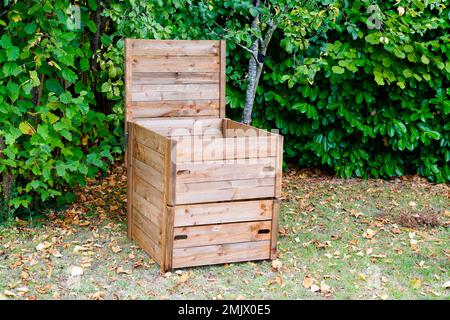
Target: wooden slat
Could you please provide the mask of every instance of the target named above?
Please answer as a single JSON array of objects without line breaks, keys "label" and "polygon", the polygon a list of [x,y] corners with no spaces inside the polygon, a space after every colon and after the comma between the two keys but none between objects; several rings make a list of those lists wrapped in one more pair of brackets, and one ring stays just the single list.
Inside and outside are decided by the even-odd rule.
[{"label": "wooden slat", "polygon": [[227,41],[224,40],[220,41],[220,89],[219,87],[220,93],[220,118],[225,118],[226,110],[226,42]]},{"label": "wooden slat", "polygon": [[130,113],[133,118],[148,118],[171,117],[195,117],[199,118],[204,117],[210,117],[217,118],[219,114],[219,100],[185,100],[183,101],[177,100],[171,101],[147,101],[133,102],[130,108],[131,109]]},{"label": "wooden slat", "polygon": [[127,39],[131,42],[131,48],[134,55],[153,56],[205,56],[216,56],[219,54],[220,46],[218,41],[210,40],[158,40],[136,39],[131,40]]},{"label": "wooden slat", "polygon": [[127,236],[130,241],[133,237],[133,208],[134,180],[134,174],[132,165],[133,161],[134,149],[135,144],[134,125],[133,123],[129,123],[128,128],[129,132],[127,144],[126,154],[127,180]]},{"label": "wooden slat", "polygon": [[277,145],[277,159],[276,166],[275,187],[275,197],[279,198],[280,196],[281,198],[282,180],[283,160],[283,136],[279,135],[281,136],[278,136]]},{"label": "wooden slat", "polygon": [[226,223],[244,221],[252,221],[272,219],[273,201],[271,200],[257,200],[253,201],[242,201],[200,204],[175,206],[174,211],[174,227],[209,224],[218,223]]},{"label": "wooden slat", "polygon": [[144,232],[141,228],[141,226],[135,223],[133,225],[133,238],[141,248],[143,248],[159,265],[161,262],[161,248],[152,241]]},{"label": "wooden slat", "polygon": [[142,197],[147,201],[151,203],[162,212],[163,209],[164,211],[164,202],[163,195],[162,191],[160,191],[140,177],[135,175],[134,180],[135,193],[140,195]]},{"label": "wooden slat", "polygon": [[210,135],[222,137],[222,128],[221,126],[222,120],[217,118],[211,119],[194,119],[196,118],[174,119],[169,118],[167,119],[159,118],[157,119],[141,119],[137,121],[140,125],[167,137],[178,137],[204,135]]},{"label": "wooden slat", "polygon": [[247,222],[220,224],[216,224],[199,226],[191,226],[174,228],[173,237],[173,248],[183,248],[197,246],[204,246],[220,244],[245,242],[250,241],[268,240],[271,239],[271,221],[259,221],[257,222]]},{"label": "wooden slat", "polygon": [[[162,222],[163,214],[163,210],[162,210],[156,205],[154,203],[147,200],[139,194],[135,192],[133,196],[133,207],[134,207],[147,219],[156,225],[160,225]],[[157,199],[151,199],[154,201]]]},{"label": "wooden slat", "polygon": [[272,227],[271,241],[271,245],[270,258],[273,260],[277,258],[277,242],[279,226],[279,217],[280,205],[280,201],[279,199],[275,199],[273,203]]},{"label": "wooden slat", "polygon": [[125,42],[125,65],[124,69],[125,73],[125,132],[129,131],[128,130],[127,125],[128,127],[128,121],[132,121],[134,119],[133,118],[130,113],[132,108],[131,107],[131,96],[132,76],[132,72],[130,63],[131,63],[130,57],[132,48],[131,47],[132,43],[132,39],[126,39]]},{"label": "wooden slat", "polygon": [[149,184],[153,186],[158,190],[162,192],[164,191],[164,186],[163,173],[162,173],[140,161],[136,159],[135,158],[133,163],[134,169],[134,171],[135,175],[139,177]]},{"label": "wooden slat", "polygon": [[135,158],[140,161],[146,164],[156,170],[162,173],[164,170],[165,161],[164,159],[164,155],[163,155],[144,145],[140,143],[136,143],[135,150]]},{"label": "wooden slat", "polygon": [[250,199],[265,198],[269,198],[274,196],[274,178],[268,178],[266,179],[256,179],[238,180],[220,181],[193,183],[177,183],[176,198],[176,204],[202,203],[217,201],[224,201]]},{"label": "wooden slat", "polygon": [[177,84],[171,85],[168,84],[164,85],[132,85],[131,102],[140,101],[160,101],[183,100],[218,100],[220,96],[217,85],[213,84],[183,84],[179,85]]},{"label": "wooden slat", "polygon": [[137,142],[142,144],[162,154],[164,154],[165,150],[165,147],[167,138],[137,124],[136,123],[134,131],[135,135],[135,139]]},{"label": "wooden slat", "polygon": [[255,161],[249,161],[242,163],[237,163],[234,161],[205,161],[189,163],[181,163],[176,166],[177,176],[177,183],[188,183],[214,181],[246,179],[258,179],[271,177],[275,177],[275,167],[277,158],[273,157],[266,158],[255,158]]},{"label": "wooden slat", "polygon": [[[172,255],[173,245],[173,239],[172,237],[173,233],[174,213],[172,208],[166,207],[164,211],[163,218],[161,226],[163,242],[162,245],[162,257],[161,272],[171,268]],[[172,151],[173,146],[172,141],[168,140],[165,147],[165,157],[164,174],[163,178],[164,182],[164,192],[163,201],[164,205],[173,201],[174,193],[173,189],[174,189],[175,180],[173,174],[173,168],[174,164],[172,161],[172,155],[174,154]]]},{"label": "wooden slat", "polygon": [[208,265],[224,263],[238,262],[243,261],[268,259],[270,252],[270,241],[260,241],[226,244],[207,246],[174,249],[173,256],[173,262],[172,266],[175,268],[180,268],[190,266]]},{"label": "wooden slat", "polygon": [[217,56],[207,57],[209,56],[192,56],[188,57],[182,56],[140,56],[132,55],[130,58],[132,72],[191,72],[195,73],[200,72],[220,72],[220,62]]},{"label": "wooden slat", "polygon": [[207,137],[201,139],[191,138],[194,140],[186,139],[179,141],[177,151],[177,162],[209,161],[210,160],[235,159],[265,157],[274,157],[277,153],[276,147],[278,137],[274,135],[272,136],[254,137],[237,137],[239,138],[210,139]]},{"label": "wooden slat", "polygon": [[156,245],[161,246],[162,242],[161,241],[162,234],[160,226],[147,219],[142,213],[138,211],[136,207],[134,207],[135,211],[135,215],[134,224],[139,226],[140,228],[148,237]]},{"label": "wooden slat", "polygon": [[201,72],[197,73],[187,72],[133,72],[133,86],[140,85],[150,85],[173,84],[216,84],[217,88],[220,82],[219,73],[211,72],[212,73]]}]

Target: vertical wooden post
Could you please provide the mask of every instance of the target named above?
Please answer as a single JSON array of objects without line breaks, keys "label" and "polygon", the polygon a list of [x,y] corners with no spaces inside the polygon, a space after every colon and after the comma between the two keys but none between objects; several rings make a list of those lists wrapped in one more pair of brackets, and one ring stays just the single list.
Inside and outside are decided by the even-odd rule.
[{"label": "vertical wooden post", "polygon": [[134,125],[135,124],[131,123],[127,126],[129,131],[126,152],[126,157],[127,163],[126,161],[127,173],[127,236],[129,240],[132,240],[133,234],[132,235],[133,225],[133,204],[134,182],[133,161],[135,144]]},{"label": "vertical wooden post", "polygon": [[219,117],[221,118],[225,118],[226,112],[226,41],[221,39],[220,44],[220,106]]},{"label": "vertical wooden post", "polygon": [[273,260],[277,258],[277,244],[279,225],[279,218],[280,204],[280,200],[278,199],[274,199],[273,203],[272,224],[271,232],[272,232],[271,240],[270,255],[270,259]]}]

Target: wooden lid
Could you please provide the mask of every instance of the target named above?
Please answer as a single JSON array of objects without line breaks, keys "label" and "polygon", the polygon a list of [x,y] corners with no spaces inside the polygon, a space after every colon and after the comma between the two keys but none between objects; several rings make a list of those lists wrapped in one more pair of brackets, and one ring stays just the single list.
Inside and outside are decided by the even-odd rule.
[{"label": "wooden lid", "polygon": [[134,122],[135,119],[142,118],[172,117],[219,118],[225,118],[225,65],[226,45],[225,41],[189,40],[159,40],[125,39],[126,70],[125,74],[126,94],[125,102],[126,114],[126,121]]}]

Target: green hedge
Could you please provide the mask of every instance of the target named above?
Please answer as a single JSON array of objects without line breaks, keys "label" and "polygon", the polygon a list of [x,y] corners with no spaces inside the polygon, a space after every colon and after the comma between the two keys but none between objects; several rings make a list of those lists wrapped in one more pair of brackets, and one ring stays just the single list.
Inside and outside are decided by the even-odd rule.
[{"label": "green hedge", "polygon": [[[279,128],[286,137],[285,156],[301,166],[325,165],[343,177],[355,176],[388,178],[415,172],[437,182],[450,182],[449,114],[450,110],[449,11],[444,0],[416,0],[384,1],[378,14],[364,1],[316,1],[314,6],[293,6],[299,1],[273,0],[273,4],[290,6],[287,17],[281,21],[268,52],[264,73],[257,93],[253,124],[265,128]],[[68,29],[70,1],[66,0],[5,0],[0,15],[0,136],[6,145],[0,156],[0,174],[15,176],[14,190],[9,199],[0,199],[0,213],[21,207],[36,208],[36,204],[55,199],[60,203],[72,200],[71,188],[84,183],[85,179],[106,168],[115,155],[122,154],[123,96],[123,37],[171,39],[211,39],[225,34],[228,38],[227,79],[228,115],[238,118],[243,108],[249,54],[234,43],[251,44],[251,37],[247,32],[250,16],[254,13],[250,1],[188,0],[173,0],[165,1],[111,0],[98,7],[98,2],[93,0],[76,1],[81,13],[80,28]],[[381,30],[369,29],[374,17],[382,21]]]}]

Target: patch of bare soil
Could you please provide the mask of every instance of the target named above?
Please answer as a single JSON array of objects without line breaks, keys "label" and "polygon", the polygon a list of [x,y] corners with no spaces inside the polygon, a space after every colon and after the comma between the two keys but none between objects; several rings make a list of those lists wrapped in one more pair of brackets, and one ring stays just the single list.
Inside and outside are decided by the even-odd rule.
[{"label": "patch of bare soil", "polygon": [[426,209],[418,211],[413,211],[409,210],[400,212],[397,219],[397,223],[405,227],[412,228],[428,227],[432,228],[433,227],[444,226],[444,224],[441,220],[442,213],[431,209]]}]

